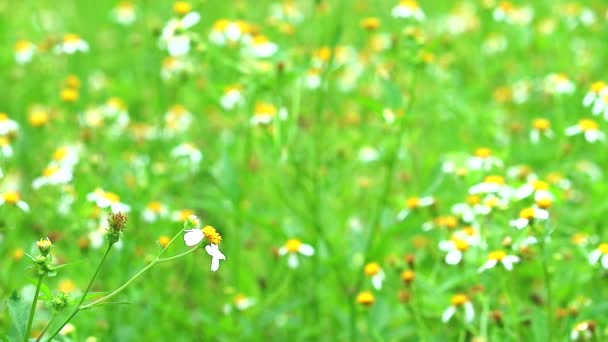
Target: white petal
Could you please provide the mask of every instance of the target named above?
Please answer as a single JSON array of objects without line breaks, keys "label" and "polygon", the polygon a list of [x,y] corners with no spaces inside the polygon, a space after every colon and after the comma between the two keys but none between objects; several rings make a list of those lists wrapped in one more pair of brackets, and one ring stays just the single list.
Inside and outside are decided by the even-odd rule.
[{"label": "white petal", "polygon": [[445,252],[451,251],[455,249],[455,245],[453,241],[449,240],[444,240],[439,242],[438,248],[443,251],[447,251]]},{"label": "white petal", "polygon": [[589,255],[588,259],[591,265],[592,264],[596,264],[602,255],[602,253],[600,250],[596,249],[589,254]]},{"label": "white petal", "polygon": [[603,268],[608,269],[608,255],[604,255],[601,259],[601,263]]},{"label": "white petal", "polygon": [[184,235],[184,241],[186,245],[186,246],[190,247],[194,246],[198,244],[203,240],[204,236],[202,230],[198,229],[193,229],[191,230],[187,230]]},{"label": "white petal", "polygon": [[456,310],[454,306],[450,306],[443,312],[442,317],[442,322],[446,323],[447,322],[451,319],[451,317],[455,314]]},{"label": "white petal", "polygon": [[288,256],[288,266],[291,268],[297,268],[299,264],[299,261],[297,255],[294,253],[290,253]]},{"label": "white petal", "polygon": [[524,228],[529,225],[529,220],[524,218],[518,218],[520,219],[512,220],[510,221],[510,225],[515,228],[520,230]]},{"label": "white petal", "polygon": [[306,256],[310,256],[314,255],[314,249],[311,245],[307,244],[301,244],[298,252]]},{"label": "white petal", "polygon": [[381,290],[383,281],[384,281],[384,274],[382,271],[371,278],[372,283],[373,287],[377,290]]},{"label": "white petal", "polygon": [[487,262],[482,265],[478,271],[478,272],[482,272],[488,269],[492,268],[496,266],[497,262],[496,260],[488,260]]},{"label": "white petal", "polygon": [[583,100],[583,106],[585,106],[586,107],[591,105],[594,101],[596,97],[595,93],[591,91],[585,95],[585,96]]},{"label": "white petal", "polygon": [[190,12],[182,18],[181,22],[183,28],[188,28],[193,26],[199,22],[200,18],[200,14],[196,12]]},{"label": "white petal", "polygon": [[455,265],[459,263],[462,259],[462,253],[458,250],[453,250],[449,252],[448,252],[445,258],[445,262],[450,265]]},{"label": "white petal", "polygon": [[287,248],[283,246],[284,247],[280,247],[278,251],[278,254],[281,256],[285,255],[287,252]]},{"label": "white petal", "polygon": [[514,268],[513,267],[511,260],[506,257],[501,261],[504,266],[506,270],[510,271]]},{"label": "white petal", "polygon": [[518,188],[515,192],[515,198],[519,200],[522,199],[529,197],[534,191],[534,187],[530,184],[525,184]]},{"label": "white petal", "polygon": [[30,209],[29,205],[27,203],[23,201],[18,201],[16,204],[19,208],[26,212],[28,212]]},{"label": "white petal", "polygon": [[464,304],[465,316],[465,320],[467,323],[471,323],[474,320],[475,314],[473,306],[471,303],[472,302],[467,302]]},{"label": "white petal", "polygon": [[536,209],[534,210],[535,216],[534,216],[536,219],[545,220],[549,218],[549,212],[546,210],[540,209]]},{"label": "white petal", "polygon": [[569,136],[575,135],[581,133],[581,130],[579,126],[577,125],[573,126],[571,126],[566,128],[565,133],[568,137]]},{"label": "white petal", "polygon": [[398,213],[397,218],[398,221],[402,221],[409,215],[410,211],[406,209],[403,209]]}]

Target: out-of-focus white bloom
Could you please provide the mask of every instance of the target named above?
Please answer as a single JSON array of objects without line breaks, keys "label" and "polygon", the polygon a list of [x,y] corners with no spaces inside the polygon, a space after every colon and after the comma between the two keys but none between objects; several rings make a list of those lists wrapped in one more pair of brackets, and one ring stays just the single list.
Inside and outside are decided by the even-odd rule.
[{"label": "out-of-focus white bloom", "polygon": [[179,57],[169,56],[163,59],[161,70],[161,78],[166,81],[174,79],[180,76],[186,75],[192,71],[193,67],[192,62],[184,57]]},{"label": "out-of-focus white bloom", "polygon": [[294,1],[284,1],[281,3],[276,3],[271,5],[270,10],[270,20],[273,21],[288,23],[293,24],[298,24],[302,21],[304,17],[302,13],[295,5]]},{"label": "out-of-focus white bloom", "polygon": [[566,135],[571,136],[581,134],[583,134],[585,138],[588,142],[592,143],[605,140],[605,134],[599,130],[599,125],[595,121],[588,119],[581,119],[577,125],[568,127],[566,128],[565,133]]},{"label": "out-of-focus white bloom", "polygon": [[275,54],[278,50],[278,46],[276,43],[269,41],[267,37],[262,35],[256,35],[255,37],[246,40],[247,46],[244,51],[247,55],[258,58],[266,58],[271,56]]},{"label": "out-of-focus white bloom", "polygon": [[80,147],[76,145],[72,145],[70,146],[64,146],[57,149],[53,152],[51,164],[53,166],[57,166],[61,168],[67,169],[71,169],[78,163]]},{"label": "out-of-focus white bloom", "polygon": [[262,102],[257,102],[254,110],[254,114],[250,120],[252,125],[259,125],[270,124],[274,120],[277,115],[279,119],[283,120],[287,119],[287,110],[284,108],[277,109],[274,105],[268,103]]},{"label": "out-of-focus white bloom", "polygon": [[547,220],[549,217],[549,212],[543,209],[536,207],[530,207],[532,208],[527,208],[520,211],[519,218],[514,220],[510,220],[510,226],[520,230],[528,226],[532,221]]},{"label": "out-of-focus white bloom", "polygon": [[533,8],[529,6],[515,7],[511,2],[507,1],[503,1],[493,10],[493,17],[495,21],[521,25],[528,25],[532,20],[534,16]]},{"label": "out-of-focus white bloom", "polygon": [[307,71],[304,79],[306,88],[311,89],[311,90],[318,89],[321,85],[321,71],[316,68],[312,68]]},{"label": "out-of-focus white bloom", "polygon": [[306,256],[310,256],[314,255],[314,248],[310,245],[303,243],[298,239],[291,239],[286,242],[285,246],[280,247],[278,251],[279,255],[283,256],[288,254],[288,266],[291,268],[297,268],[299,265],[299,260],[297,256],[298,253]]},{"label": "out-of-focus white bloom", "polygon": [[590,253],[588,257],[591,264],[597,264],[599,260],[600,261],[603,268],[608,269],[608,243],[602,243],[594,250]]},{"label": "out-of-focus white bloom", "polygon": [[214,23],[211,30],[209,34],[209,40],[213,43],[217,45],[234,45],[238,43],[246,37],[248,37],[251,32],[250,26],[247,22],[241,21],[231,21],[224,19],[220,19]]},{"label": "out-of-focus white bloom", "polygon": [[163,203],[156,201],[152,201],[147,204],[145,209],[142,212],[142,216],[143,220],[149,223],[156,222],[160,218],[166,217],[168,214],[168,209]]},{"label": "out-of-focus white bloom", "polygon": [[52,164],[44,169],[42,176],[35,179],[32,183],[32,188],[37,189],[45,185],[51,185],[64,184],[69,183],[72,179],[72,174],[71,170]]},{"label": "out-of-focus white bloom", "polygon": [[583,100],[583,105],[586,107],[592,106],[592,111],[593,115],[602,115],[608,121],[608,87],[605,82],[599,81],[592,84],[590,90],[586,94]]},{"label": "out-of-focus white bloom", "polygon": [[587,320],[576,324],[571,331],[570,335],[570,339],[574,341],[582,340],[584,341],[591,340],[595,332],[596,326],[595,321]]},{"label": "out-of-focus white bloom", "polygon": [[89,52],[89,47],[88,43],[79,36],[75,34],[66,34],[61,42],[54,47],[55,53],[73,54],[77,52]]},{"label": "out-of-focus white bloom", "polygon": [[122,25],[128,26],[133,24],[136,19],[136,14],[135,7],[132,2],[126,1],[122,1],[114,8],[112,12],[112,16],[116,22]]},{"label": "out-of-focus white bloom", "polygon": [[462,294],[457,294],[452,297],[451,301],[451,305],[443,312],[442,317],[442,322],[446,323],[451,319],[456,312],[458,308],[463,308],[465,316],[465,323],[471,323],[474,319],[475,315],[474,308],[470,300],[466,295]]},{"label": "out-of-focus white bloom", "polygon": [[379,151],[374,148],[370,146],[364,146],[359,150],[358,157],[359,161],[366,163],[372,162],[378,160],[380,156]]},{"label": "out-of-focus white bloom", "polygon": [[244,98],[242,94],[243,90],[241,84],[235,84],[237,85],[232,85],[225,88],[222,96],[220,99],[220,103],[221,107],[225,110],[232,110],[238,106],[238,105],[243,103]]},{"label": "out-of-focus white bloom", "polygon": [[397,220],[400,221],[404,220],[411,212],[417,209],[423,207],[433,206],[436,202],[435,198],[431,196],[426,196],[424,197],[411,197],[407,199],[405,204],[405,208],[400,211],[397,215]]},{"label": "out-of-focus white bloom", "polygon": [[474,155],[467,159],[466,163],[468,168],[472,170],[481,170],[488,171],[495,167],[502,167],[503,163],[501,159],[492,155],[492,151],[487,148],[479,148],[475,151]]},{"label": "out-of-focus white bloom", "polygon": [[513,268],[513,264],[519,262],[520,258],[516,256],[512,255],[507,255],[504,251],[500,250],[492,251],[488,256],[488,261],[482,265],[478,271],[482,272],[491,268],[495,267],[498,263],[502,263],[504,267],[507,271],[511,271]]},{"label": "out-of-focus white bloom", "polygon": [[439,242],[439,249],[447,253],[445,258],[445,262],[450,265],[455,265],[460,263],[463,257],[464,252],[468,250],[469,244],[464,240],[457,238],[452,238],[452,239]]},{"label": "out-of-focus white bloom", "polygon": [[483,182],[472,186],[469,190],[469,194],[474,194],[472,195],[480,194],[484,194],[495,193],[504,198],[510,198],[513,191],[511,187],[505,184],[505,179],[501,176],[495,175],[491,175],[485,177]]},{"label": "out-of-focus white bloom", "polygon": [[37,49],[35,45],[31,42],[26,40],[20,40],[15,43],[15,47],[14,51],[15,55],[15,61],[19,64],[25,64],[30,62],[33,58],[35,54]]},{"label": "out-of-focus white bloom", "polygon": [[366,276],[370,277],[373,287],[377,290],[381,290],[385,277],[385,273],[378,263],[374,262],[366,264],[364,268],[364,272]]},{"label": "out-of-focus white bloom", "polygon": [[15,191],[6,191],[1,194],[0,195],[0,206],[5,205],[12,205],[16,206],[22,210],[26,212],[30,209],[28,204],[24,201],[21,199],[21,195],[19,192]]},{"label": "out-of-focus white bloom", "polygon": [[97,207],[102,208],[110,208],[113,213],[117,213],[120,212],[125,213],[130,211],[130,206],[124,203],[120,202],[120,197],[116,194],[111,192],[107,192],[100,188],[98,188],[93,192],[89,193],[87,196],[87,200],[95,203]]},{"label": "out-of-focus white bloom", "polygon": [[200,14],[191,10],[191,6],[189,4],[185,5],[181,8],[178,7],[184,2],[177,2],[175,8],[176,11],[181,17],[170,19],[162,30],[160,40],[161,46],[167,49],[167,50],[171,56],[184,56],[191,50],[191,36],[186,30],[197,24],[200,20]]},{"label": "out-of-focus white bloom", "polygon": [[196,147],[192,144],[188,143],[182,143],[171,150],[171,156],[178,159],[186,159],[189,165],[196,166],[203,160],[203,155],[201,151]]},{"label": "out-of-focus white bloom", "polygon": [[576,89],[575,85],[566,75],[557,73],[551,73],[544,79],[543,86],[545,92],[554,95],[569,94],[573,93]]},{"label": "out-of-focus white bloom", "polygon": [[166,135],[171,136],[185,132],[190,126],[193,121],[193,115],[187,108],[180,104],[176,104],[171,107],[165,114],[164,119],[166,131]]},{"label": "out-of-focus white bloom", "polygon": [[537,144],[540,140],[541,136],[548,138],[554,138],[554,133],[551,129],[550,121],[544,118],[536,118],[532,123],[532,128],[530,131],[530,138],[531,142]]},{"label": "out-of-focus white bloom", "polygon": [[225,304],[223,308],[224,313],[229,315],[232,311],[233,307],[240,311],[246,310],[247,309],[255,305],[257,303],[256,302],[255,298],[249,297],[244,296],[246,295],[241,294],[237,294],[233,299],[232,304]]},{"label": "out-of-focus white bloom", "polygon": [[486,38],[482,44],[481,49],[484,54],[489,55],[493,55],[497,54],[506,50],[508,46],[508,41],[506,37],[502,34],[496,33],[492,33]]},{"label": "out-of-focus white bloom", "polygon": [[0,136],[0,153],[3,157],[8,158],[12,157],[13,153],[13,149],[11,145],[10,144],[10,139],[6,136]]},{"label": "out-of-focus white bloom", "polygon": [[10,119],[6,113],[1,113],[0,111],[0,136],[12,134],[16,133],[19,129],[19,126],[17,122],[11,119]]},{"label": "out-of-focus white bloom", "polygon": [[520,200],[528,197],[534,194],[534,199],[537,200],[548,199],[552,201],[554,200],[554,196],[549,190],[549,184],[543,181],[535,179],[530,179],[527,183],[521,186],[515,190],[514,195],[514,199]]},{"label": "out-of-focus white bloom", "polygon": [[391,15],[396,18],[403,18],[405,19],[412,18],[418,21],[421,21],[425,19],[425,15],[419,5],[417,1],[413,0],[401,0],[398,5],[394,6],[391,12]]}]

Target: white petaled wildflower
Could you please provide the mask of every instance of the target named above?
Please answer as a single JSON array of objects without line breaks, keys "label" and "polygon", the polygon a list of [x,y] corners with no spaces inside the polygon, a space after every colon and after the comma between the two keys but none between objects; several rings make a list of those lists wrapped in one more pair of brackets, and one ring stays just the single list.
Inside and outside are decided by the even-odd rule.
[{"label": "white petaled wildflower", "polygon": [[413,211],[420,208],[425,207],[433,206],[436,202],[435,198],[431,196],[425,196],[423,197],[411,197],[407,199],[405,204],[405,208],[400,211],[397,215],[397,220],[401,221],[405,219]]},{"label": "white petaled wildflower", "polygon": [[496,209],[503,210],[507,208],[509,204],[508,198],[497,196],[493,194],[488,194],[478,203],[474,205],[473,209],[476,215],[489,215],[492,211]]},{"label": "white petaled wildflower", "polygon": [[558,95],[563,94],[569,94],[573,93],[576,89],[575,85],[566,75],[557,73],[552,73],[547,76],[544,81],[544,89],[546,93]]},{"label": "white petaled wildflower", "polygon": [[488,256],[488,260],[479,268],[478,272],[482,272],[489,269],[493,268],[499,263],[501,263],[507,271],[511,271],[513,268],[513,264],[520,262],[520,257],[512,255],[507,255],[504,251],[500,250],[492,251]]},{"label": "white petaled wildflower", "polygon": [[249,24],[243,21],[231,21],[224,19],[220,19],[214,23],[211,30],[209,34],[209,40],[213,43],[217,45],[234,45],[238,43],[243,39],[248,36],[250,32],[250,28]]},{"label": "white petaled wildflower", "polygon": [[1,113],[0,111],[0,136],[12,134],[16,133],[19,129],[19,124],[15,121],[9,118],[7,114],[5,113]]},{"label": "white petaled wildflower", "polygon": [[608,243],[602,243],[594,250],[590,253],[588,257],[591,264],[596,264],[601,261],[601,264],[604,269],[608,269]]},{"label": "white petaled wildflower", "polygon": [[321,77],[321,71],[317,68],[312,68],[307,71],[305,76],[304,79],[304,83],[307,89],[312,89],[310,90],[318,89],[321,85],[322,80]]},{"label": "white petaled wildflower", "polygon": [[505,179],[501,176],[495,175],[491,175],[485,177],[483,182],[473,185],[469,190],[469,194],[475,195],[480,194],[496,194],[503,198],[508,198],[512,195],[513,189],[509,186],[505,184]]},{"label": "white petaled wildflower", "polygon": [[124,1],[118,4],[112,11],[112,16],[116,22],[122,25],[128,26],[133,24],[136,19],[136,14],[135,7],[132,2]]},{"label": "white petaled wildflower", "polygon": [[270,6],[270,20],[275,21],[293,24],[299,24],[304,18],[302,13],[295,5],[293,1],[284,1],[281,3],[276,3]]},{"label": "white petaled wildflower", "polygon": [[[186,246],[191,247],[198,245],[204,240],[210,243],[205,246],[205,252],[212,257],[211,266],[211,271],[214,272],[218,270],[220,265],[220,260],[226,260],[225,256],[219,249],[219,244],[222,239],[221,235],[217,232],[215,228],[211,226],[206,226],[202,229],[197,228],[185,230],[184,239]],[[189,216],[188,220],[196,223],[197,226],[199,225],[198,220],[195,216]]]},{"label": "white petaled wildflower", "polygon": [[146,207],[142,212],[142,219],[147,222],[150,223],[156,222],[159,218],[167,217],[168,213],[168,209],[163,203],[156,201],[147,203]]},{"label": "white petaled wildflower", "polygon": [[240,311],[244,311],[253,306],[257,303],[256,302],[255,298],[249,297],[244,296],[246,295],[241,294],[237,294],[233,299],[232,304],[225,304],[223,308],[223,312],[226,314],[230,314],[232,311],[233,307]]},{"label": "white petaled wildflower", "polygon": [[364,272],[366,276],[370,277],[373,287],[377,290],[381,290],[383,283],[385,279],[385,273],[378,263],[372,262],[365,265]]},{"label": "white petaled wildflower", "polygon": [[454,265],[458,264],[462,261],[464,252],[468,250],[469,244],[464,240],[457,238],[453,238],[449,240],[440,241],[438,246],[441,251],[447,252],[445,258],[445,262],[450,265]]},{"label": "white petaled wildflower", "polygon": [[274,105],[267,103],[259,102],[255,104],[254,114],[250,120],[252,125],[262,125],[269,124],[278,116],[279,119],[283,120],[287,119],[288,114],[286,109],[284,108],[277,109]]},{"label": "white petaled wildflower", "polygon": [[200,20],[200,13],[189,11],[188,4],[183,8],[177,8],[180,4],[176,3],[176,13],[177,12],[183,15],[179,18],[173,18],[166,24],[161,33],[160,41],[162,46],[165,47],[171,56],[184,56],[190,51],[192,42],[191,37],[187,30],[198,23]]},{"label": "white petaled wildflower", "polygon": [[161,78],[165,81],[169,81],[178,77],[186,75],[193,71],[193,65],[191,61],[185,57],[177,57],[169,56],[163,59],[161,70]]},{"label": "white petaled wildflower", "polygon": [[605,134],[599,130],[599,125],[595,121],[588,119],[581,119],[577,125],[571,126],[566,128],[565,133],[568,136],[583,134],[586,141],[592,143],[605,140]]},{"label": "white petaled wildflower", "polygon": [[247,55],[258,58],[266,58],[270,57],[276,53],[279,48],[277,44],[268,40],[268,38],[262,35],[258,35],[252,38],[244,40],[247,44],[246,50],[244,50]]},{"label": "white petaled wildflower", "polygon": [[504,34],[492,33],[486,38],[482,44],[481,49],[484,54],[489,55],[493,55],[497,54],[506,50],[508,46],[508,41]]},{"label": "white petaled wildflower", "polygon": [[69,183],[72,179],[72,174],[71,170],[55,165],[51,165],[43,170],[42,176],[35,179],[32,183],[32,188],[37,189],[45,185],[52,185],[65,184]]},{"label": "white petaled wildflower", "polygon": [[10,144],[10,139],[6,136],[0,136],[0,154],[6,158],[8,158],[12,157],[13,153],[13,149],[11,145]]},{"label": "white petaled wildflower", "polygon": [[510,226],[520,230],[528,226],[532,221],[547,220],[549,217],[549,212],[543,209],[536,207],[530,207],[532,208],[527,208],[520,211],[519,218],[514,220],[510,220]]},{"label": "white petaled wildflower", "polygon": [[536,144],[540,142],[541,136],[548,138],[554,138],[554,133],[551,129],[551,125],[549,120],[543,118],[539,118],[534,120],[532,124],[532,128],[530,131],[530,139],[532,143]]},{"label": "white petaled wildflower", "polygon": [[31,42],[26,40],[20,40],[15,43],[15,47],[14,52],[15,61],[19,64],[25,64],[30,62],[33,58],[35,54],[37,49],[35,45]]},{"label": "white petaled wildflower", "polygon": [[488,171],[495,167],[502,168],[503,164],[502,160],[497,157],[493,156],[491,150],[487,148],[480,148],[475,151],[474,155],[467,159],[466,164],[470,170],[481,170]]},{"label": "white petaled wildflower", "polygon": [[171,107],[165,114],[164,119],[166,129],[165,133],[168,137],[185,132],[189,128],[194,119],[192,114],[187,108],[182,105],[176,104]]},{"label": "white petaled wildflower", "polygon": [[12,205],[16,206],[22,210],[26,212],[30,210],[29,206],[26,202],[21,199],[21,195],[19,192],[15,191],[6,191],[1,194],[0,195],[0,206],[5,205]]},{"label": "white petaled wildflower", "polygon": [[232,110],[244,102],[244,98],[242,94],[243,91],[242,86],[237,84],[238,85],[234,85],[226,87],[220,99],[220,106],[225,110]]},{"label": "white petaled wildflower", "polygon": [[297,254],[301,254],[305,256],[310,256],[314,255],[314,249],[311,245],[303,243],[298,239],[291,239],[286,242],[286,244],[280,248],[279,248],[278,252],[280,256],[288,255],[288,266],[291,268],[297,268],[299,265],[299,260]]},{"label": "white petaled wildflower", "polygon": [[513,194],[513,197],[518,200],[524,199],[529,197],[533,195],[535,200],[540,200],[547,199],[553,201],[555,196],[549,191],[549,183],[540,180],[532,179],[530,181],[516,189]]},{"label": "white petaled wildflower", "polygon": [[605,93],[598,97],[598,98],[594,103],[592,109],[592,114],[596,116],[601,115],[603,116],[605,120],[608,120],[608,93]]},{"label": "white petaled wildflower", "polygon": [[116,194],[111,192],[107,192],[100,188],[98,188],[93,192],[87,194],[87,200],[95,203],[97,207],[102,208],[110,208],[113,213],[117,213],[120,212],[125,213],[131,210],[130,206],[124,203],[120,202],[120,197]]},{"label": "white petaled wildflower", "polygon": [[463,308],[464,312],[464,319],[466,323],[470,323],[474,320],[475,316],[474,308],[470,300],[467,295],[461,294],[455,294],[451,299],[451,305],[443,312],[442,317],[442,322],[446,323],[452,318],[459,308]]},{"label": "white petaled wildflower", "polygon": [[359,150],[358,157],[359,161],[366,163],[372,162],[378,160],[380,156],[379,152],[374,148],[370,146],[364,146]]},{"label": "white petaled wildflower", "polygon": [[588,320],[587,321],[583,321],[576,324],[573,328],[570,333],[570,339],[574,341],[582,340],[585,341],[592,339],[596,328],[596,322]]},{"label": "white petaled wildflower", "polygon": [[405,19],[412,18],[418,21],[421,21],[425,19],[425,15],[419,5],[417,1],[413,0],[402,0],[391,10],[391,15],[396,18],[403,18]]},{"label": "white petaled wildflower", "polygon": [[71,145],[69,146],[64,146],[59,148],[54,151],[52,157],[51,166],[57,166],[63,169],[71,170],[78,162],[79,158],[80,147],[77,145]]},{"label": "white petaled wildflower", "polygon": [[597,81],[592,84],[589,90],[585,95],[583,99],[583,106],[587,107],[593,104],[604,95],[608,95],[608,86],[605,82],[601,81]]},{"label": "white petaled wildflower", "polygon": [[75,34],[66,34],[63,39],[59,44],[55,46],[54,50],[56,54],[57,53],[74,54],[78,52],[89,52],[89,47],[88,43],[79,36]]},{"label": "white petaled wildflower", "polygon": [[201,151],[193,145],[189,143],[182,143],[171,150],[171,156],[177,159],[185,159],[189,165],[193,166],[198,166],[203,159],[203,155]]}]

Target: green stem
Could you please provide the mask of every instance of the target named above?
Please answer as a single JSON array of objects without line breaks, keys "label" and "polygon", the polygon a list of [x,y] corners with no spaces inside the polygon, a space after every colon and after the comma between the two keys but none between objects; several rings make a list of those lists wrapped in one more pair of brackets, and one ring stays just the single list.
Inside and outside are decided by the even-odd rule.
[{"label": "green stem", "polygon": [[47,340],[47,342],[50,342],[61,330],[80,310],[80,307],[85,300],[86,296],[90,290],[94,281],[107,257],[113,245],[110,243],[104,254],[93,275],[89,282],[89,283],[86,289],[83,293],[79,302],[74,310],[68,317],[55,331]]},{"label": "green stem", "polygon": [[24,342],[28,341],[31,333],[31,329],[34,316],[35,312],[36,305],[38,300],[40,290],[44,274],[43,274],[39,276],[36,289],[35,295],[33,299],[28,321],[24,337]]},{"label": "green stem", "polygon": [[548,265],[547,249],[546,244],[546,238],[547,236],[544,231],[541,235],[541,240],[539,244],[541,249],[542,256],[541,257],[541,262],[544,282],[546,290],[546,295],[547,325],[548,341],[553,341],[553,329],[552,318],[553,314],[552,307],[552,299],[551,282]]},{"label": "green stem", "polygon": [[187,251],[171,257],[163,258],[157,258],[152,262],[142,269],[121,286],[110,293],[86,305],[79,306],[79,310],[84,310],[89,309],[113,297],[121,292],[135,281],[151,268],[158,264],[171,261],[182,257],[192,253],[197,250],[200,246],[195,246],[197,247],[192,248]]},{"label": "green stem", "polygon": [[36,340],[36,342],[39,342],[42,338],[43,336],[50,327],[52,323],[56,316],[56,312],[55,311],[40,334]]}]

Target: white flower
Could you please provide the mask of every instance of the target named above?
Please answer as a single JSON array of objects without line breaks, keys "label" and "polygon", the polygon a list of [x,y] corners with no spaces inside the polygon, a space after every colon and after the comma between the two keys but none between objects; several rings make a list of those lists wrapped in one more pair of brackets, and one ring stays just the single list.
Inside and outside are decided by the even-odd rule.
[{"label": "white flower", "polygon": [[235,108],[242,103],[244,99],[242,93],[242,87],[239,85],[234,85],[226,88],[221,98],[220,99],[220,103],[221,107],[225,110],[231,110]]},{"label": "white flower", "polygon": [[577,125],[568,127],[566,128],[565,133],[567,136],[571,136],[583,133],[585,138],[588,142],[593,143],[597,141],[605,141],[605,134],[599,130],[599,125],[595,121],[587,119],[581,119]]},{"label": "white flower", "polygon": [[544,89],[547,93],[556,95],[573,93],[577,89],[574,83],[568,79],[568,78],[565,74],[552,73],[547,76],[544,81]]},{"label": "white flower", "polygon": [[495,194],[502,198],[510,198],[512,194],[513,190],[510,186],[506,185],[503,176],[490,175],[490,176],[485,177],[483,182],[475,185],[469,188],[469,194],[475,195],[480,194]]},{"label": "white flower", "polygon": [[262,35],[258,35],[248,40],[248,45],[245,51],[246,54],[257,58],[266,58],[271,56],[275,54],[278,50],[278,45],[268,40],[269,39]]},{"label": "white flower", "polygon": [[17,206],[17,207],[26,212],[30,209],[28,204],[22,200],[21,199],[21,195],[19,192],[15,191],[6,191],[0,195],[0,206],[5,205],[3,204],[13,205]]},{"label": "white flower", "polygon": [[121,2],[113,9],[112,14],[113,17],[116,22],[122,25],[128,26],[134,23],[136,19],[136,14],[134,5],[132,3],[125,1]]},{"label": "white flower", "polygon": [[[219,249],[218,245],[222,239],[220,234],[212,226],[206,226],[202,229],[197,228],[185,230],[184,239],[186,246],[191,247],[195,246],[202,242],[204,239],[210,243],[209,245],[205,246],[205,250],[212,258],[211,267],[211,271],[216,272],[219,268],[219,264],[220,260],[226,260],[226,258]],[[195,215],[188,216],[187,222],[194,222],[197,227],[199,226],[199,222]]]},{"label": "white flower", "polygon": [[444,241],[439,241],[439,249],[447,253],[445,258],[445,262],[450,265],[455,265],[460,263],[463,257],[463,253],[469,248],[469,244],[464,240],[456,238],[452,238],[452,239]]},{"label": "white flower", "polygon": [[425,16],[418,3],[414,0],[401,0],[399,4],[394,7],[391,12],[391,15],[396,18],[402,18],[406,19],[408,18],[412,18],[418,21],[421,21],[425,19]]},{"label": "white flower", "polygon": [[452,297],[451,301],[451,305],[443,312],[442,317],[442,322],[446,323],[451,319],[456,312],[458,308],[462,307],[464,309],[465,319],[465,323],[470,323],[474,320],[475,314],[473,306],[470,300],[466,295],[462,294],[457,294]]},{"label": "white flower", "polygon": [[77,52],[89,52],[89,47],[88,43],[79,36],[75,34],[66,34],[63,38],[62,42],[55,46],[54,50],[56,54],[57,53],[73,54]]},{"label": "white flower", "polygon": [[33,58],[36,52],[36,46],[32,42],[24,40],[19,40],[15,45],[15,61],[19,64],[25,64],[30,62]]},{"label": "white flower", "polygon": [[111,192],[107,192],[100,188],[98,188],[93,192],[89,193],[87,196],[87,201],[94,202],[100,208],[110,208],[113,213],[117,213],[120,212],[125,213],[130,211],[130,206],[121,202],[120,201],[120,197],[116,194]]},{"label": "white flower", "polygon": [[503,251],[497,250],[492,252],[488,256],[488,261],[481,266],[478,271],[480,273],[491,268],[495,267],[498,263],[502,263],[504,267],[507,271],[511,271],[513,268],[513,264],[520,262],[520,258],[516,256],[512,255],[508,255]]},{"label": "white flower", "polygon": [[474,170],[481,170],[488,171],[495,167],[502,168],[503,164],[502,160],[492,155],[492,151],[487,148],[480,148],[475,151],[475,155],[467,159],[466,164],[469,169]]},{"label": "white flower", "polygon": [[570,339],[575,341],[582,340],[591,340],[593,336],[596,325],[595,321],[583,321],[575,325],[571,331],[570,335]]},{"label": "white flower", "polygon": [[526,198],[534,194],[534,198],[536,201],[546,199],[553,201],[554,197],[552,193],[548,190],[549,188],[549,184],[543,181],[537,180],[533,178],[525,184],[521,186],[514,191],[513,197],[518,200]]},{"label": "white flower", "polygon": [[205,245],[205,249],[208,254],[212,257],[211,267],[211,271],[216,272],[219,268],[220,260],[226,260],[226,258],[220,251],[217,245],[215,244],[211,244],[206,246]]},{"label": "white flower", "polygon": [[18,131],[19,127],[18,123],[14,120],[10,119],[6,113],[1,113],[0,111],[0,136],[2,136],[15,133]]},{"label": "white flower", "polygon": [[548,138],[554,138],[554,133],[551,129],[549,120],[542,118],[538,118],[533,121],[533,126],[530,132],[530,139],[532,143],[537,144],[540,140],[541,136]]},{"label": "white flower", "polygon": [[359,150],[358,157],[359,161],[364,162],[362,163],[367,163],[375,161],[379,159],[379,152],[374,148],[370,146],[364,146]]},{"label": "white flower", "polygon": [[307,71],[307,72],[305,76],[304,81],[306,88],[311,90],[318,89],[321,85],[321,81],[322,81],[321,77],[320,70],[316,68],[312,68]]},{"label": "white flower", "polygon": [[156,222],[159,218],[168,216],[168,210],[166,206],[160,202],[154,201],[148,203],[146,207],[142,212],[142,216],[143,220],[150,223]]},{"label": "white flower", "polygon": [[56,165],[51,165],[43,170],[43,175],[35,179],[32,183],[32,188],[37,189],[45,185],[51,185],[64,184],[69,183],[72,179],[72,174],[71,170],[60,167]]},{"label": "white flower", "polygon": [[365,265],[364,272],[366,276],[370,277],[373,287],[377,290],[381,290],[385,277],[385,273],[378,263],[372,262]]},{"label": "white flower", "polygon": [[180,18],[173,18],[166,24],[162,31],[160,39],[161,45],[166,48],[171,56],[184,56],[190,51],[191,45],[191,40],[190,36],[186,30],[199,22],[201,16],[196,12],[191,12]]},{"label": "white flower", "polygon": [[193,145],[189,143],[182,143],[171,150],[171,156],[178,159],[182,159],[185,158],[191,166],[196,166],[202,161],[203,157],[202,152],[197,148]]},{"label": "white flower", "polygon": [[287,110],[283,107],[277,110],[275,106],[271,104],[263,102],[257,102],[254,110],[254,114],[250,120],[252,125],[261,125],[270,124],[277,115],[280,120],[286,120],[288,115]]},{"label": "white flower", "polygon": [[406,204],[406,208],[402,209],[397,215],[397,221],[403,221],[412,211],[422,207],[426,207],[434,205],[436,202],[435,198],[431,196],[425,196],[423,197],[411,197],[407,199]]},{"label": "white flower", "polygon": [[608,243],[602,243],[594,250],[589,254],[589,260],[590,264],[597,264],[601,259],[601,264],[604,269],[608,269]]},{"label": "white flower", "polygon": [[305,256],[310,256],[314,255],[314,248],[310,245],[303,243],[297,239],[291,239],[286,242],[286,244],[280,248],[279,247],[278,253],[282,256],[288,254],[288,264],[290,268],[297,268],[299,265],[299,261],[297,255],[297,253],[301,254]]},{"label": "white flower", "polygon": [[519,219],[511,220],[509,225],[513,227],[520,230],[526,227],[534,220],[547,220],[549,217],[549,212],[545,210],[541,209],[537,207],[527,208],[522,210],[519,215]]}]

